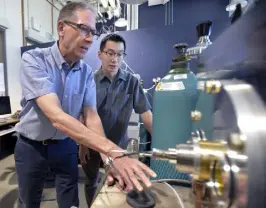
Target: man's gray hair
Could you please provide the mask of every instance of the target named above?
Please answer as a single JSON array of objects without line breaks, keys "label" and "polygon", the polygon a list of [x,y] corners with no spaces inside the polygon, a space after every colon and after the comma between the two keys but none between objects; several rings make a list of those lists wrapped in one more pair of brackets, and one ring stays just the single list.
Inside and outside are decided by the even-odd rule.
[{"label": "man's gray hair", "polygon": [[97,13],[95,7],[92,5],[84,1],[82,2],[70,2],[68,3],[61,9],[59,14],[58,21],[63,20],[68,20],[76,15],[76,11],[81,10],[89,10],[95,14]]}]

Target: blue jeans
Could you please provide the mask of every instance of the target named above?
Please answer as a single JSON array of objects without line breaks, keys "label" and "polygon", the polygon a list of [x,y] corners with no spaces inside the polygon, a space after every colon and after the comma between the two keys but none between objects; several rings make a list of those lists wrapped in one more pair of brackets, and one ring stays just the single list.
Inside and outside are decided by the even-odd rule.
[{"label": "blue jeans", "polygon": [[77,145],[73,140],[67,139],[60,141],[56,144],[52,144],[44,145],[40,143],[29,142],[20,138],[18,138],[15,149],[15,163],[18,180],[20,205],[21,208],[39,208],[43,189],[44,181],[49,169],[56,175],[56,184],[57,202],[59,208],[69,208],[73,206],[79,207],[78,190],[78,164]]}]

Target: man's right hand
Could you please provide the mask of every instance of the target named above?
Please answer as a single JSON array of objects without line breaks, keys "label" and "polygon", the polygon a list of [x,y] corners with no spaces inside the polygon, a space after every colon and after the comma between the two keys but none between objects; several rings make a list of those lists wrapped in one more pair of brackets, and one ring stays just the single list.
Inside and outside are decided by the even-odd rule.
[{"label": "man's right hand", "polygon": [[141,180],[143,183],[146,187],[150,187],[152,184],[148,177],[156,177],[156,173],[154,172],[148,167],[141,162],[139,160],[127,157],[121,157],[123,158],[114,159],[113,164],[113,165],[122,177],[128,189],[132,190],[134,187],[138,190],[142,192],[143,188],[140,182]]}]

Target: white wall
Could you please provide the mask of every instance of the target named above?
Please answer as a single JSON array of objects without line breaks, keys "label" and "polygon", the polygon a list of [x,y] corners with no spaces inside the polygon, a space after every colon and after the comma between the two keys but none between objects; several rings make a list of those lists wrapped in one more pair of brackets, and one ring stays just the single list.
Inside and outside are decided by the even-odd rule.
[{"label": "white wall", "polygon": [[58,37],[57,36],[57,21],[59,14],[59,10],[57,10],[62,8],[62,5],[56,1],[56,2],[54,1],[55,8],[54,6],[53,9],[53,26],[54,36]]},{"label": "white wall", "polygon": [[2,20],[8,22],[8,27],[9,27],[6,31],[6,49],[7,61],[8,83],[8,88],[9,94],[11,98],[11,102],[12,112],[19,108],[20,97],[20,91],[21,89],[19,83],[19,72],[20,52],[20,48],[22,45],[22,28],[21,11],[20,0],[0,0],[1,9],[0,16]]},{"label": "white wall", "polygon": [[[23,45],[22,22],[22,13],[21,0],[0,0],[0,25],[4,23],[4,22],[8,24],[8,28],[6,31],[6,49],[7,61],[8,83],[8,87],[9,95],[11,99],[11,103],[12,113],[19,109],[21,109],[20,103],[21,95],[21,89],[19,81],[20,65],[21,56],[20,53],[20,49]],[[56,34],[56,22],[59,12],[48,3],[47,0],[24,0],[24,24],[25,30],[32,28],[31,21],[31,16],[41,25],[40,32],[35,31],[40,35],[45,37],[46,32],[52,33],[54,27],[55,36]],[[56,6],[60,9],[62,5],[58,4]],[[53,0],[48,0],[51,2]]]},{"label": "white wall", "polygon": [[[42,37],[39,40],[43,42],[47,42],[51,41],[50,36],[47,36],[48,34],[57,37],[56,30],[56,24],[59,12],[59,11],[62,7],[62,5],[56,0],[24,0],[24,12],[25,26],[25,30],[30,30],[32,31],[37,35]],[[53,4],[54,6],[51,5]],[[42,39],[45,38],[44,40]]]},{"label": "white wall", "polygon": [[[55,0],[24,0],[24,5],[25,29],[32,29],[34,30],[32,23],[32,19],[39,25],[41,25],[40,30],[40,32],[39,32],[41,36],[45,37],[47,32],[53,35],[56,35],[56,26],[57,20],[59,13],[60,8],[61,9],[62,5]],[[52,3],[54,6],[50,5]]]}]

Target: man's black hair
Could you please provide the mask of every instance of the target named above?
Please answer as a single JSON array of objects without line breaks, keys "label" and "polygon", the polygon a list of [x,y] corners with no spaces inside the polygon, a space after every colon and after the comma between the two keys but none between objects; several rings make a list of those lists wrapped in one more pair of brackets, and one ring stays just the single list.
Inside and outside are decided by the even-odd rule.
[{"label": "man's black hair", "polygon": [[123,37],[117,34],[109,34],[103,38],[100,44],[100,51],[103,51],[106,45],[107,41],[111,41],[119,43],[123,43],[124,47],[124,51],[126,51],[126,43]]}]

